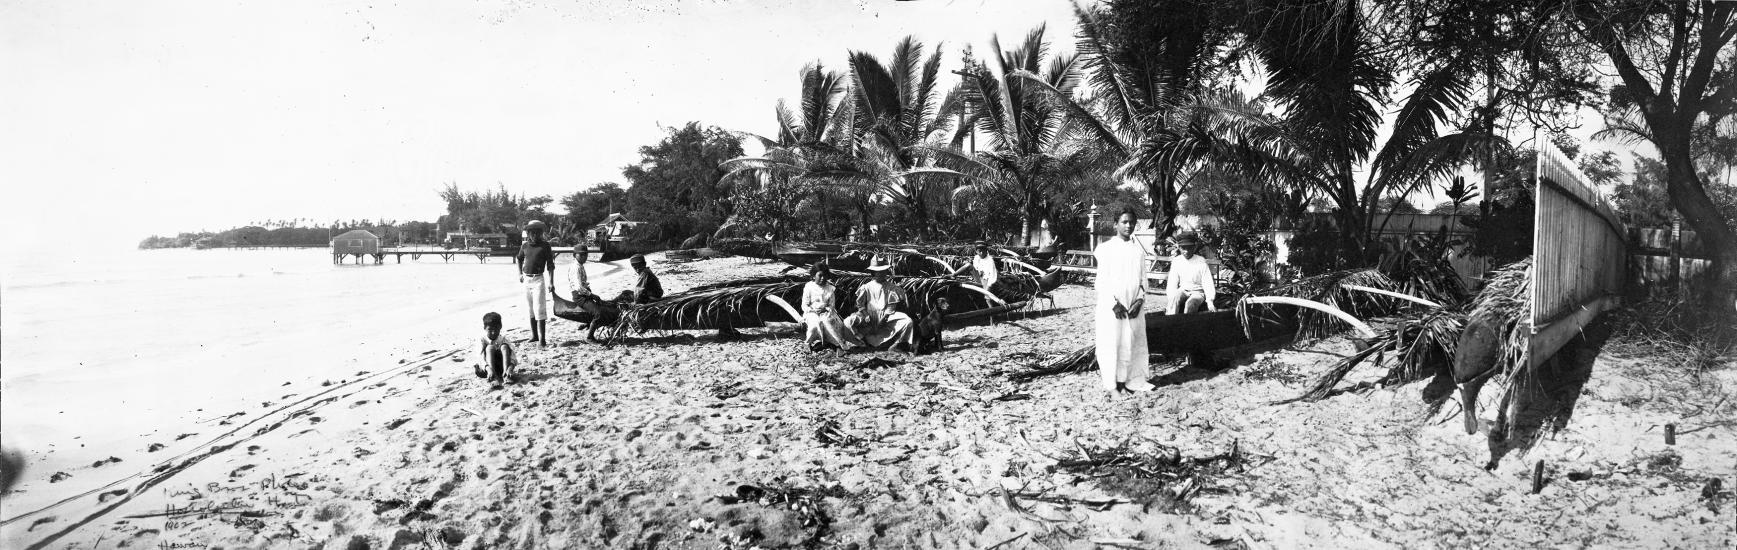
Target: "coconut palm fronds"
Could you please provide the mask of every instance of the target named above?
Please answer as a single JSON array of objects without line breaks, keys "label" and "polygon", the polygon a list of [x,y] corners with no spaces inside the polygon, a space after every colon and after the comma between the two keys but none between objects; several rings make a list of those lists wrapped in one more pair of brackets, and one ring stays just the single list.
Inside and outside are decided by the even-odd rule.
[{"label": "coconut palm fronds", "polygon": [[617,325],[617,334],[629,329],[635,332],[650,330],[696,330],[757,327],[764,326],[766,322],[793,322],[783,310],[765,300],[767,295],[777,295],[792,303],[800,299],[802,283],[792,282],[718,288],[695,292],[689,292],[666,297],[662,300],[625,309]]},{"label": "coconut palm fronds", "polygon": [[1098,368],[1095,350],[1095,346],[1089,345],[1058,357],[1038,367],[1009,374],[1009,380],[1016,383],[1024,383],[1041,377],[1080,372],[1091,372]]},{"label": "coconut palm fronds", "polygon": [[1527,392],[1537,387],[1537,375],[1531,367],[1529,353],[1531,331],[1530,302],[1533,273],[1531,258],[1498,269],[1484,290],[1474,299],[1466,336],[1472,336],[1474,323],[1483,331],[1495,330],[1494,338],[1461,338],[1461,347],[1455,350],[1453,370],[1455,381],[1460,384],[1468,431],[1475,431],[1476,399],[1480,387],[1490,380],[1504,387],[1497,427],[1491,430],[1491,436],[1505,440],[1520,408],[1512,405],[1531,397]]},{"label": "coconut palm fronds", "polygon": [[[1366,318],[1388,314],[1410,303],[1392,297],[1349,289],[1342,285],[1351,285],[1386,290],[1395,290],[1397,284],[1374,268],[1338,271],[1305,278],[1295,282],[1262,290],[1263,295],[1294,297],[1320,302],[1339,309],[1357,318]],[[1332,316],[1313,310],[1303,310],[1298,313],[1299,335],[1316,338],[1349,329],[1349,325]]]},{"label": "coconut palm fronds", "polygon": [[804,283],[810,279],[806,276],[784,275],[747,278],[700,285],[687,289],[687,294],[724,288],[731,288],[784,283]]},{"label": "coconut palm fronds", "polygon": [[1395,340],[1390,349],[1394,354],[1394,364],[1379,383],[1384,385],[1408,383],[1446,372],[1457,346],[1457,341],[1464,327],[1466,316],[1463,312],[1446,309],[1437,309],[1421,318],[1404,320],[1395,332]]},{"label": "coconut palm fronds", "polygon": [[1369,358],[1386,350],[1396,339],[1391,333],[1376,339],[1372,345],[1347,357],[1336,363],[1314,381],[1302,395],[1291,399],[1277,402],[1273,404],[1283,404],[1299,401],[1316,401],[1324,398],[1332,394],[1332,389],[1358,365]]},{"label": "coconut palm fronds", "polygon": [[[718,284],[707,288],[668,296],[661,300],[624,309],[616,326],[617,334],[655,330],[701,330],[761,327],[770,322],[797,322],[783,308],[766,300],[766,296],[776,296],[788,303],[800,303],[805,280],[763,282],[750,280]],[[959,281],[942,278],[905,277],[893,279],[906,293],[909,300],[907,313],[915,317],[924,315],[944,297],[952,312],[959,312],[983,309],[994,305],[981,293],[968,289]],[[855,312],[857,290],[870,277],[840,276],[835,282],[839,315],[848,315]]]},{"label": "coconut palm fronds", "polygon": [[1427,254],[1435,248],[1414,248],[1409,250],[1388,277],[1397,283],[1397,291],[1443,304],[1457,304],[1465,302],[1470,297],[1470,293],[1458,273],[1441,253]]},{"label": "coconut palm fronds", "polygon": [[1452,356],[1465,318],[1463,313],[1445,309],[1437,309],[1420,318],[1402,320],[1397,328],[1384,331],[1376,338],[1365,343],[1366,347],[1335,364],[1314,380],[1303,394],[1296,398],[1279,402],[1314,401],[1330,396],[1334,389],[1355,367],[1373,356],[1375,365],[1388,364],[1388,372],[1375,384],[1384,385],[1407,383],[1445,372]]}]

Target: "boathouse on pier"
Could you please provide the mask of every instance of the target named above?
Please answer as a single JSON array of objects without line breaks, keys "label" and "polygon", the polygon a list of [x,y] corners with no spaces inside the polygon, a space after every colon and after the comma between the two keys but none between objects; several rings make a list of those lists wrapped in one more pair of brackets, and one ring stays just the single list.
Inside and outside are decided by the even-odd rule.
[{"label": "boathouse on pier", "polygon": [[381,238],[368,231],[359,229],[346,232],[335,237],[331,241],[333,255],[345,255],[376,254],[380,252],[381,244]]}]

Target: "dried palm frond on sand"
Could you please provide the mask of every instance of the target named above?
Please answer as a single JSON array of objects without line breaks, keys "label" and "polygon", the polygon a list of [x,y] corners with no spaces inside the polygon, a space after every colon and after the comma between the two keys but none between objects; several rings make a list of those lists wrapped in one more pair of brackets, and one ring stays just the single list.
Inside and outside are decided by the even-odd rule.
[{"label": "dried palm frond on sand", "polygon": [[1410,382],[1445,372],[1448,360],[1452,357],[1464,318],[1463,313],[1449,309],[1437,308],[1418,318],[1402,319],[1395,328],[1382,331],[1379,337],[1365,343],[1365,347],[1336,363],[1313,381],[1305,392],[1296,398],[1280,401],[1274,404],[1319,400],[1334,394],[1333,390],[1356,366],[1373,357],[1376,364],[1382,364],[1390,353],[1393,362],[1379,383],[1384,385]]},{"label": "dried palm frond on sand", "polygon": [[1298,398],[1279,402],[1312,401],[1331,396],[1334,387],[1359,364],[1373,356],[1378,365],[1390,354],[1393,362],[1378,384],[1399,384],[1445,374],[1460,386],[1467,433],[1477,432],[1476,406],[1479,389],[1491,379],[1506,383],[1501,401],[1503,410],[1491,437],[1504,440],[1517,412],[1511,406],[1518,392],[1535,386],[1534,374],[1528,363],[1531,263],[1529,258],[1498,269],[1488,286],[1468,305],[1436,308],[1420,317],[1403,319],[1365,348],[1333,365]]}]

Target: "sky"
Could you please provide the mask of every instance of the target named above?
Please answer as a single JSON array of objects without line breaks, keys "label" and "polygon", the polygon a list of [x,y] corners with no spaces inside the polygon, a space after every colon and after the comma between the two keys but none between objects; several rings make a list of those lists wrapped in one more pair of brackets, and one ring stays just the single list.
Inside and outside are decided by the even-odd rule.
[{"label": "sky", "polygon": [[815,61],[843,71],[848,51],[863,50],[885,59],[902,36],[913,35],[930,47],[944,43],[943,71],[956,67],[962,45],[987,53],[993,34],[1012,40],[1047,22],[1053,49],[1072,50],[1074,24],[1070,0],[580,0],[369,3],[348,1],[240,2],[0,0],[0,169],[5,188],[0,227],[8,252],[75,242],[129,248],[147,235],[230,228],[261,220],[307,218],[318,224],[337,219],[435,220],[445,209],[435,193],[449,183],[477,191],[502,186],[518,194],[560,197],[601,182],[622,182],[619,169],[638,160],[637,150],[689,121],[769,135],[774,129],[773,108],[778,98],[796,99],[802,65]]},{"label": "sky", "polygon": [[56,0],[0,4],[0,181],[6,182],[3,228],[9,248],[70,240],[129,246],[151,234],[224,229],[268,218],[432,220],[445,211],[435,192],[448,183],[479,190],[503,185],[517,194],[563,196],[600,182],[621,181],[620,168],[638,161],[637,147],[657,142],[671,128],[692,120],[733,130],[771,133],[776,100],[796,97],[802,65],[815,61],[843,70],[848,51],[861,50],[885,58],[905,34],[932,46],[945,42],[944,62],[956,65],[962,44],[985,51],[991,35],[1019,36],[1048,21],[1058,48],[1072,49],[1072,8],[1068,0],[755,0],[367,2],[131,2]]}]

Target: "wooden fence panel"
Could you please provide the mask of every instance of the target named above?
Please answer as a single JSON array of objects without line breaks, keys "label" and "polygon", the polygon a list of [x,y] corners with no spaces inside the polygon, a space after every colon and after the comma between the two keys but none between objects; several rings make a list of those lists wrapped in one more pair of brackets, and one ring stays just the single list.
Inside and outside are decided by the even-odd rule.
[{"label": "wooden fence panel", "polygon": [[1567,157],[1546,141],[1538,140],[1542,144],[1538,153],[1534,246],[1534,269],[1531,324],[1533,332],[1529,352],[1531,362],[1536,364],[1550,357],[1564,343],[1600,313],[1617,305],[1627,271],[1626,230],[1590,182]]}]

